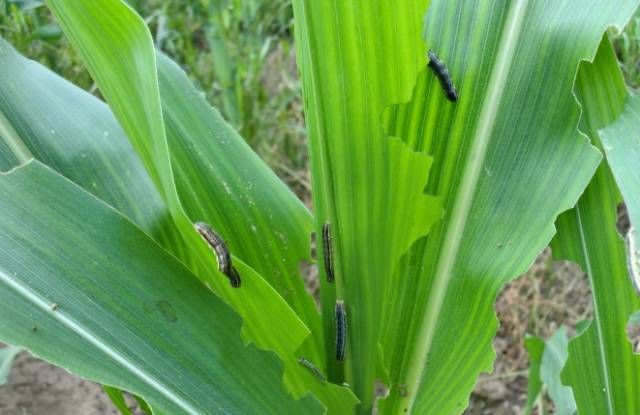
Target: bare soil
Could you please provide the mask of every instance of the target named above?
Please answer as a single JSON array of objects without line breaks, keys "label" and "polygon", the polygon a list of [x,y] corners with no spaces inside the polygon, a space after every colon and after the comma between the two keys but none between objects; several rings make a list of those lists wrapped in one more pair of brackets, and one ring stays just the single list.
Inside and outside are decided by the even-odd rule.
[{"label": "bare soil", "polygon": [[495,307],[501,325],[493,344],[497,354],[493,373],[480,376],[470,400],[470,405],[465,414],[470,415],[490,414],[515,415],[522,413],[526,402],[529,359],[524,344],[525,333],[548,339],[562,325],[568,326],[568,336],[574,336],[576,323],[590,317],[592,312],[590,287],[587,277],[575,263],[551,260],[551,251],[547,250],[539,256],[529,272],[507,285],[500,294]]},{"label": "bare soil", "polygon": [[100,385],[79,378],[62,369],[56,367],[32,357],[24,351],[15,359],[7,384],[0,386],[0,415],[115,415],[119,413],[113,406]]}]

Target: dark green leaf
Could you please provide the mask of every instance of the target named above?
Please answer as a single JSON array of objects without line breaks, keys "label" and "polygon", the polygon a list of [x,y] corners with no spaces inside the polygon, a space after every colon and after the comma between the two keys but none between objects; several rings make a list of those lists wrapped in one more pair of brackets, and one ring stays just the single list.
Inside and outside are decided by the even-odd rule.
[{"label": "dark green leaf", "polygon": [[[569,357],[562,374],[563,383],[572,387],[578,410],[582,414],[596,414],[621,415],[640,413],[640,359],[634,354],[626,333],[626,325],[631,314],[640,308],[640,300],[629,282],[625,245],[616,228],[617,206],[620,201],[620,196],[609,167],[603,162],[574,209],[560,216],[557,222],[558,234],[552,245],[554,256],[577,262],[589,276],[593,298],[594,319],[569,343]],[[627,91],[609,40],[605,37],[601,44],[593,64],[583,64],[580,68],[576,82],[576,93],[585,112],[580,127],[598,147],[602,148],[598,135],[598,129],[605,127],[617,118],[622,111]]]},{"label": "dark green leaf", "polygon": [[525,339],[525,347],[529,355],[529,371],[528,384],[527,401],[525,409],[525,414],[531,414],[535,404],[539,398],[542,390],[542,382],[540,378],[540,366],[545,348],[545,344],[544,340],[538,337],[527,335]]},{"label": "dark green leaf", "polygon": [[203,288],[183,265],[118,213],[67,180],[37,162],[33,162],[0,177],[0,191],[4,196],[0,201],[0,250],[2,257],[0,268],[0,314],[9,318],[0,319],[0,338],[13,344],[26,346],[35,355],[64,367],[81,376],[143,396],[153,408],[167,414],[192,413],[321,413],[321,408],[311,397],[295,402],[281,384],[282,369],[274,354],[257,351],[253,345],[244,346],[239,336],[240,320],[220,299]]}]

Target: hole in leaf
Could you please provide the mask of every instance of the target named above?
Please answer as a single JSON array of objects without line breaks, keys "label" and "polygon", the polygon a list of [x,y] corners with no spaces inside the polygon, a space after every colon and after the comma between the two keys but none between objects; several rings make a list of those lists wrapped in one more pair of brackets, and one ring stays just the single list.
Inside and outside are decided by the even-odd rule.
[{"label": "hole in leaf", "polygon": [[621,235],[626,235],[631,227],[630,219],[628,213],[625,203],[624,202],[617,205],[617,219],[616,224],[618,231]]},{"label": "hole in leaf", "polygon": [[318,266],[314,263],[305,259],[300,261],[298,265],[299,271],[302,276],[305,283],[305,288],[308,293],[314,298],[316,305],[317,309],[320,310],[319,280],[318,279]]}]

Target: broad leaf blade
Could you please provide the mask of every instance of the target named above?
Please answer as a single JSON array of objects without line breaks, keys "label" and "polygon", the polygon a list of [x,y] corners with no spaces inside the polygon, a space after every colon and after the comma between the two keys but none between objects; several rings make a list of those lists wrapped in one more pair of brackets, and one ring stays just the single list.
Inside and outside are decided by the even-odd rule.
[{"label": "broad leaf blade", "polygon": [[[592,55],[606,26],[626,20],[637,4],[636,0],[614,5],[594,0],[577,12],[566,4],[537,1],[489,2],[431,1],[425,32],[427,46],[437,52],[448,66],[461,98],[455,105],[445,100],[441,86],[430,70],[420,75],[412,103],[391,108],[383,117],[390,135],[399,137],[415,150],[431,153],[435,158],[425,191],[442,198],[447,214],[426,237],[414,246],[392,278],[391,271],[406,245],[426,232],[426,226],[414,233],[407,230],[397,216],[420,218],[421,210],[411,203],[395,204],[401,197],[423,191],[427,161],[398,167],[389,155],[390,142],[377,130],[381,107],[404,99],[419,69],[426,65],[425,49],[418,40],[422,4],[414,2],[294,2],[314,177],[314,204],[318,211],[318,225],[327,220],[337,227],[335,238],[337,291],[351,306],[350,352],[347,362],[347,379],[356,382],[356,390],[364,402],[363,413],[369,410],[374,342],[368,337],[377,332],[374,324],[383,313],[383,351],[391,373],[391,396],[381,409],[394,413],[409,411],[415,401],[415,412],[461,413],[478,373],[492,367],[491,339],[497,325],[492,305],[500,286],[524,271],[552,237],[555,216],[573,205],[595,169],[600,156],[577,131],[579,109],[570,90],[579,61]],[[328,311],[332,304],[332,287],[324,284],[323,307]],[[382,190],[399,188],[398,193],[380,195]],[[396,240],[394,232],[400,230],[404,237]],[[393,290],[388,296],[381,287]]]},{"label": "broad leaf blade", "polygon": [[[330,224],[335,280],[333,284],[326,283],[326,270],[323,266],[321,286],[323,315],[332,316],[336,299],[344,300],[348,317],[347,353],[345,363],[336,362],[334,343],[336,329],[333,319],[325,318],[325,336],[330,378],[351,383],[362,402],[361,413],[369,413],[373,402],[373,380],[380,374],[378,338],[383,309],[390,300],[386,297],[390,276],[401,255],[441,217],[441,208],[438,201],[423,192],[428,179],[431,160],[427,155],[411,151],[399,139],[386,136],[379,120],[386,105],[408,98],[415,74],[422,62],[420,32],[420,24],[425,7],[423,2],[352,1],[332,2],[296,0],[294,4],[299,65],[302,73],[306,118],[310,139],[314,207],[317,213],[316,234],[321,235],[322,224]],[[319,259],[328,254],[319,249]]]},{"label": "broad leaf blade", "polygon": [[[459,90],[460,99],[454,106],[446,102],[437,79],[430,70],[420,75],[411,103],[392,109],[386,117],[390,132],[405,139],[411,146],[432,153],[435,161],[427,190],[442,198],[447,214],[431,233],[407,255],[397,274],[404,276],[404,284],[396,286],[399,309],[394,310],[386,324],[385,353],[390,359],[392,390],[383,410],[399,414],[413,405],[414,412],[462,413],[479,371],[491,371],[494,354],[490,346],[497,327],[492,305],[501,286],[526,270],[553,236],[556,215],[572,206],[592,175],[600,156],[576,130],[580,113],[571,90],[578,62],[593,55],[602,34],[611,23],[622,25],[637,6],[637,1],[611,3],[593,0],[577,10],[562,2],[526,1],[498,2],[432,2],[425,23],[425,38],[429,48],[437,52],[447,65]],[[465,187],[475,173],[479,175],[475,186]],[[485,156],[480,158],[483,139],[488,139]],[[460,214],[470,202],[468,215]],[[401,393],[406,384],[408,398]]]},{"label": "broad leaf blade", "polygon": [[188,215],[192,218],[210,223],[224,238],[233,253],[261,274],[287,301],[314,334],[314,346],[307,351],[314,353],[307,357],[322,363],[324,359],[320,319],[313,300],[305,291],[303,279],[299,276],[299,262],[309,257],[309,238],[312,228],[311,216],[305,207],[258,157],[238,135],[205,100],[201,92],[197,91],[177,65],[162,55],[158,55],[158,70],[164,118],[180,199]]},{"label": "broad leaf blade", "polygon": [[629,272],[639,296],[640,294],[640,169],[640,118],[640,97],[636,95],[627,98],[624,111],[618,120],[599,132],[602,141],[606,158],[618,186],[624,198],[631,224],[631,228],[626,236]]},{"label": "broad leaf blade", "polygon": [[150,34],[141,18],[125,3],[118,0],[100,0],[92,2],[76,2],[61,0],[54,0],[46,2],[70,41],[78,51],[91,75],[96,81],[116,117],[129,137],[151,177],[174,215],[180,207],[172,177],[162,118],[154,49]]},{"label": "broad leaf blade", "polygon": [[[346,389],[331,385],[308,384],[301,379],[305,370],[297,361],[296,353],[309,333],[308,329],[280,295],[252,268],[241,260],[245,259],[255,261],[255,257],[240,258],[234,255],[234,263],[243,279],[242,287],[236,290],[217,272],[214,257],[193,229],[192,222],[201,218],[189,218],[184,211],[175,185],[162,112],[162,105],[168,114],[179,117],[172,119],[173,137],[185,148],[194,137],[184,135],[186,129],[175,122],[188,123],[189,114],[174,107],[176,98],[170,93],[175,86],[175,68],[167,62],[163,65],[164,81],[164,91],[170,95],[161,101],[156,70],[156,57],[149,33],[142,19],[120,0],[102,0],[88,3],[63,0],[50,0],[48,4],[58,19],[62,28],[76,47],[160,191],[188,249],[195,257],[193,263],[187,263],[195,274],[235,309],[244,319],[243,334],[260,348],[274,350],[286,362],[287,384],[297,396],[310,388],[322,395],[324,389],[331,389],[333,394],[344,394],[340,402],[355,401]],[[210,155],[218,151],[215,162],[222,163],[224,150],[220,145],[207,148],[203,137],[198,137],[198,147],[173,159],[186,161],[175,166],[183,174],[200,173],[206,165],[201,152],[206,148]],[[281,206],[261,206],[265,212],[235,203],[240,199],[229,198],[224,208],[228,211],[251,211],[253,215],[246,218],[248,222],[258,224],[266,218],[267,207],[275,210]],[[282,205],[292,209],[298,221],[308,221],[308,214],[290,192],[284,192],[280,183],[273,193],[285,197]],[[308,297],[297,281],[296,290],[286,292],[304,305],[304,317],[313,316]],[[242,243],[255,247],[259,239],[252,233],[247,235],[245,223],[244,229],[234,229],[234,237],[243,236]],[[218,120],[214,134],[221,134],[221,139],[240,140],[237,135],[229,133],[229,127]],[[188,200],[191,207],[211,196],[206,188],[198,187],[198,199]],[[245,188],[236,187],[247,183],[227,182],[234,193],[256,197]],[[236,168],[256,160],[255,156],[243,157],[240,153],[235,160]],[[207,123],[202,120],[202,101],[195,110],[200,126]],[[204,181],[213,177],[210,173],[205,177],[183,177],[183,182],[194,180]],[[206,216],[223,224],[225,218],[208,211]],[[304,349],[314,356],[319,356],[322,351],[310,346]],[[291,210],[285,209],[278,213],[279,220],[283,220]],[[298,229],[291,242],[298,241],[304,229]],[[265,243],[282,244],[282,240],[265,239]],[[261,253],[269,255],[275,251],[270,247]],[[320,396],[326,406],[331,406],[331,401]],[[197,93],[188,84],[187,94]],[[276,182],[271,172],[266,181]],[[291,271],[294,261],[289,261],[286,268]],[[223,201],[226,193],[215,195]],[[247,146],[238,148],[244,152],[248,150]],[[228,171],[226,176],[233,175],[234,171]],[[266,229],[262,223],[257,229]],[[186,82],[178,78],[178,84]],[[246,173],[237,176],[248,177]]]},{"label": "broad leaf blade", "polygon": [[[38,64],[22,57],[9,45],[0,39],[0,112],[6,115],[3,131],[14,131],[13,135],[0,134],[0,146],[8,139],[13,139],[40,160],[114,207],[141,227],[156,240],[186,263],[191,263],[192,252],[188,249],[173,222],[159,194],[122,130],[105,104],[94,97],[55,75]],[[287,373],[291,373],[289,382],[295,382],[294,389],[301,393],[309,387],[309,382],[300,381],[306,378],[293,353],[299,346],[307,332],[292,313],[282,299],[278,300],[259,310],[259,317],[267,322],[256,321],[257,326],[262,324],[266,331],[276,334],[279,330],[288,334],[277,338],[277,351],[288,350]],[[233,155],[244,162],[234,164],[244,175],[243,185],[252,176],[255,180],[272,181],[273,173],[264,173],[264,166],[249,149],[238,144],[226,143],[235,149]],[[270,205],[271,200],[257,200],[261,209],[268,209],[276,217],[289,206],[299,210],[299,201],[292,195],[285,195],[280,190],[276,208]],[[342,396],[336,402],[356,403],[354,397],[344,388],[329,385],[325,386],[311,379],[310,386],[321,389],[315,393],[325,394],[329,388],[331,394]],[[291,228],[276,228],[291,241],[287,259],[288,268],[301,249],[298,244],[302,228],[295,233]],[[208,119],[212,116],[210,108],[199,101],[194,111],[190,100],[186,102],[176,100],[174,105],[184,105],[184,110]],[[316,347],[306,346],[300,353],[322,366],[321,353],[316,352]],[[213,186],[203,193],[205,197],[220,200],[218,190]],[[210,150],[211,161],[225,159],[228,153]],[[285,297],[293,304],[308,295],[298,296],[299,290]],[[12,152],[7,152],[13,160],[4,167],[6,171],[18,163]],[[166,64],[169,74],[179,77],[173,64]],[[195,93],[190,85],[178,84],[191,92],[187,96],[192,100]],[[335,408],[339,413],[348,407],[337,403]],[[274,347],[273,343],[263,342],[258,345],[267,348]],[[230,187],[235,193],[236,183],[230,181]],[[287,282],[298,283],[291,275]],[[207,144],[216,144],[217,140],[207,140]],[[274,252],[272,256],[284,255],[284,252]],[[271,294],[271,287],[265,286],[266,293]],[[200,118],[189,124],[203,123]],[[332,402],[330,398],[320,396],[326,402]],[[240,140],[227,131],[225,135]],[[256,240],[255,235],[250,235],[251,240]],[[180,142],[171,142],[180,147]]]},{"label": "broad leaf blade", "polygon": [[[47,3],[65,33],[78,52],[136,151],[163,198],[174,222],[189,250],[194,253],[194,263],[186,263],[195,274],[228,300],[233,290],[219,278],[219,273],[214,272],[215,260],[192,227],[192,222],[185,213],[179,200],[173,176],[162,113],[156,66],[156,55],[150,34],[143,20],[125,3],[120,0],[102,0],[91,2],[79,2],[64,0],[52,0]],[[259,294],[265,294],[266,287]]]},{"label": "broad leaf blade", "polygon": [[[28,153],[107,203],[131,220],[167,249],[184,260],[187,254],[184,244],[159,194],[122,130],[106,105],[95,97],[61,78],[37,63],[20,56],[7,42],[0,40],[0,148],[23,148],[22,153]],[[23,157],[16,156],[16,150],[8,152],[12,160],[0,166],[4,172],[16,166]]]},{"label": "broad leaf blade", "polygon": [[[640,358],[634,354],[626,333],[626,324],[631,314],[640,308],[640,300],[629,282],[625,246],[616,229],[617,207],[620,197],[609,167],[603,162],[574,209],[562,215],[557,221],[558,233],[552,244],[554,256],[577,262],[588,275],[591,283],[594,307],[594,319],[588,327],[570,342],[568,359],[562,375],[562,382],[572,387],[578,410],[582,414],[623,414],[640,413]],[[593,64],[583,64],[578,73],[576,84],[576,92],[584,110],[581,128],[599,147],[598,130],[610,124],[622,111],[627,91],[609,40],[605,37]]]},{"label": "broad leaf blade", "polygon": [[321,413],[321,407],[311,398],[294,402],[281,385],[281,367],[275,355],[243,345],[239,337],[240,321],[230,308],[200,285],[184,266],[119,214],[68,181],[37,162],[32,163],[0,177],[0,189],[5,197],[0,200],[0,211],[2,264],[0,268],[0,312],[9,318],[0,320],[0,335],[4,341],[27,346],[32,353],[85,377],[141,395],[155,408],[164,413],[281,413],[292,410],[297,413]]}]

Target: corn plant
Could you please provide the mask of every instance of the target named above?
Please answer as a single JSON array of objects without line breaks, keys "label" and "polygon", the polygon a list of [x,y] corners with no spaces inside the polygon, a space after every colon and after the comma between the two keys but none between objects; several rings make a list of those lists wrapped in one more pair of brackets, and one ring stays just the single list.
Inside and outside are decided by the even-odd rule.
[{"label": "corn plant", "polygon": [[539,415],[548,413],[544,398],[546,394],[553,401],[555,414],[573,415],[576,411],[576,405],[571,388],[562,384],[561,373],[568,357],[568,340],[566,332],[567,328],[562,326],[546,341],[538,337],[532,336],[525,337],[525,345],[530,356],[529,380],[527,402],[524,413],[531,414],[535,406],[538,410]]},{"label": "corn plant", "polygon": [[[155,49],[145,22],[122,0],[46,0],[63,31],[78,52],[106,103],[19,55],[6,41],[0,43],[0,178],[0,339],[86,378],[102,383],[118,408],[128,411],[121,390],[135,395],[147,411],[160,414],[283,413],[382,414],[462,414],[479,373],[490,371],[495,355],[490,345],[498,324],[492,306],[501,287],[524,271],[550,242],[555,256],[578,262],[591,278],[594,318],[569,344],[560,379],[571,391],[580,414],[640,414],[640,365],[624,331],[630,314],[639,309],[637,232],[629,231],[626,246],[616,229],[616,207],[624,195],[632,224],[639,222],[639,101],[628,94],[606,31],[611,25],[621,30],[637,8],[639,0],[584,0],[578,7],[571,1],[511,0],[425,1],[346,0],[341,2],[293,0],[297,57],[301,76],[313,182],[313,216],[192,85],[180,67]],[[299,275],[299,262],[310,259],[310,234],[316,234],[321,314]],[[382,398],[373,393],[376,379],[389,388]]]}]

